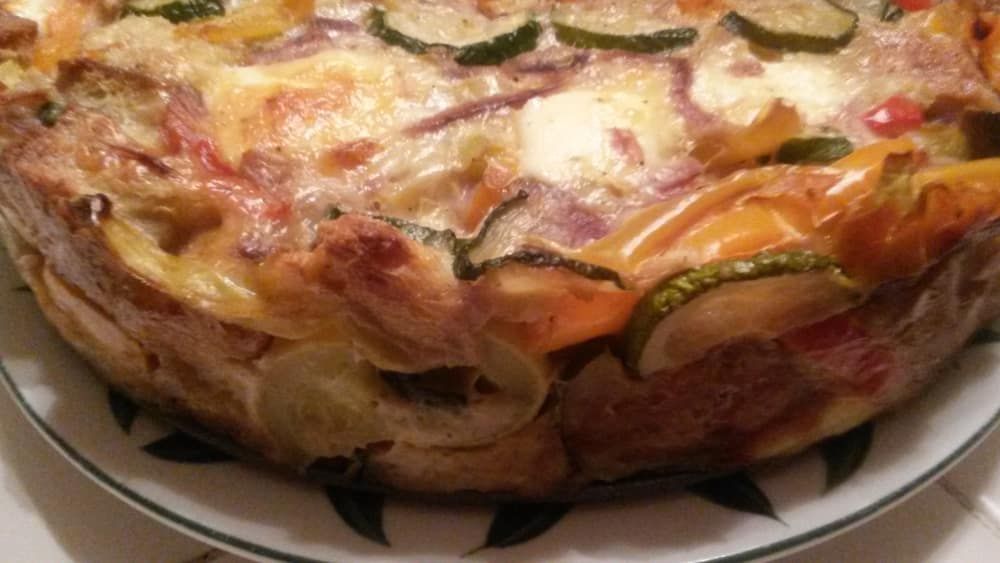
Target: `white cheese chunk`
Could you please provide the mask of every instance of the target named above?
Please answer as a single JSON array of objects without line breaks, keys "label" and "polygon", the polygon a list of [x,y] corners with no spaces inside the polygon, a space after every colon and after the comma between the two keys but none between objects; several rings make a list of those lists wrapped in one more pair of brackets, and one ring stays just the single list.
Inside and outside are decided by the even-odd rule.
[{"label": "white cheese chunk", "polygon": [[[608,177],[622,177],[637,167],[655,166],[677,149],[683,139],[683,124],[661,96],[648,95],[641,91],[614,91],[574,90],[543,98],[532,99],[517,115],[517,128],[520,139],[520,160],[523,173],[554,183],[571,181],[579,178],[599,181]],[[621,134],[630,134],[641,149],[641,161],[630,160],[615,143],[616,130]]]},{"label": "white cheese chunk", "polygon": [[39,30],[41,33],[45,33],[45,26],[43,25],[50,12],[58,6],[59,2],[56,0],[9,0],[2,4],[3,9],[17,16],[34,21],[40,25]]},{"label": "white cheese chunk", "polygon": [[328,50],[312,56],[274,64],[253,66],[218,66],[203,73],[198,82],[214,121],[216,133],[226,157],[236,159],[244,151],[262,144],[279,145],[294,153],[313,153],[349,140],[382,135],[402,123],[414,122],[451,100],[431,100],[433,86],[442,82],[433,65],[412,63],[404,76],[396,59],[378,57],[377,52]]},{"label": "white cheese chunk", "polygon": [[749,124],[759,112],[774,100],[780,98],[794,105],[809,124],[821,124],[833,118],[849,102],[851,91],[845,87],[847,79],[837,68],[818,60],[812,55],[790,55],[779,61],[771,62],[762,62],[763,72],[755,76],[736,76],[727,69],[733,60],[724,54],[709,58],[696,67],[692,96],[695,101],[710,113],[720,114],[730,121],[742,125]]}]

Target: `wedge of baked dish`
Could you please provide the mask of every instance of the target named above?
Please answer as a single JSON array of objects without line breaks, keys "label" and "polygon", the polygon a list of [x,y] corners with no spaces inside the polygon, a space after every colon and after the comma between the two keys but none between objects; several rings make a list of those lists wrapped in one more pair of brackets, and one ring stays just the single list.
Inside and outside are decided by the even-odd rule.
[{"label": "wedge of baked dish", "polygon": [[194,421],[284,466],[302,469],[319,460],[349,461],[363,483],[432,494],[465,491],[544,497],[648,471],[724,470],[790,454],[861,423],[917,392],[978,327],[1000,313],[1000,158],[1000,20],[991,1],[682,0],[658,2],[488,0],[443,2],[324,0],[5,0],[0,22],[0,206],[5,244],[51,322],[115,387],[142,402]]}]

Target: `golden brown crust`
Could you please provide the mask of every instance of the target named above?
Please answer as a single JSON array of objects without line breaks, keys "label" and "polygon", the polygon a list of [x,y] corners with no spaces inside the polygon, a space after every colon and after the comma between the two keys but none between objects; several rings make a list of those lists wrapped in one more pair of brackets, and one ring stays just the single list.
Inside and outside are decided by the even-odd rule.
[{"label": "golden brown crust", "polygon": [[[87,194],[59,163],[82,138],[93,138],[95,128],[105,124],[100,118],[94,123],[83,116],[79,126],[45,130],[38,128],[18,146],[8,148],[5,154],[7,168],[0,179],[0,204],[17,217],[13,224],[27,228],[21,235],[51,261],[54,272],[83,291],[87,297],[110,312],[127,331],[142,342],[183,350],[195,357],[222,357],[245,360],[256,357],[269,340],[267,336],[226,324],[179,303],[176,299],[130,271],[110,249],[99,226],[101,219],[111,213],[112,201],[102,194]],[[74,124],[74,115],[68,115],[67,120]]]},{"label": "golden brown crust", "polygon": [[384,222],[365,217],[349,216],[336,221],[323,223],[318,229],[314,249],[307,254],[292,257],[307,285],[319,288],[318,300],[334,299],[355,332],[377,336],[378,350],[371,356],[382,358],[385,369],[399,369],[392,359],[405,358],[406,371],[419,371],[442,366],[465,366],[478,364],[476,335],[489,313],[476,305],[474,289],[454,279],[449,267],[447,253],[430,250]]},{"label": "golden brown crust", "polygon": [[520,430],[488,446],[460,449],[432,448],[418,448],[400,443],[391,445],[384,451],[376,450],[367,457],[365,477],[376,483],[403,490],[443,494],[471,491],[504,494],[526,497],[543,497],[571,486],[572,468],[560,435],[557,412],[547,412]]},{"label": "golden brown crust", "polygon": [[107,311],[51,270],[50,263],[13,230],[5,219],[0,218],[0,225],[6,247],[21,275],[30,286],[43,313],[69,343],[88,360],[111,385],[146,403],[157,405],[166,412],[190,418],[231,436],[235,440],[262,451],[272,451],[274,447],[265,431],[254,424],[248,410],[252,402],[252,390],[248,383],[253,377],[245,365],[235,362],[217,361],[210,365],[202,364],[196,367],[181,359],[176,351],[140,342],[125,332],[119,324],[108,315]]},{"label": "golden brown crust", "polygon": [[[110,212],[111,201],[101,195],[81,195],[65,177],[60,177],[46,155],[65,155],[59,144],[71,139],[53,137],[67,133],[35,127],[19,147],[7,150],[8,170],[0,174],[0,209],[21,249],[7,247],[24,258],[17,261],[25,278],[39,291],[39,301],[45,313],[75,347],[102,370],[108,370],[111,382],[169,410],[182,413],[262,448],[268,445],[261,429],[248,423],[250,399],[249,374],[243,363],[260,355],[271,337],[224,323],[184,305],[129,270],[109,248],[98,226],[102,216]],[[113,343],[96,340],[91,333],[93,323],[81,315],[104,319],[118,327],[123,340],[119,351]],[[125,340],[141,348],[141,362],[133,349]],[[33,180],[31,187],[24,185],[22,178]],[[77,300],[67,306],[69,295]],[[61,293],[63,300],[52,299]]]}]

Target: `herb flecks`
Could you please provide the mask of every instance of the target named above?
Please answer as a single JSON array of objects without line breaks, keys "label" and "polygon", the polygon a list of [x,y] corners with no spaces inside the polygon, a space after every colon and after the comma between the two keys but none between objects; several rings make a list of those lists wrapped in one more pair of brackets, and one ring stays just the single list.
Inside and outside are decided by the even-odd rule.
[{"label": "herb flecks", "polygon": [[754,481],[745,473],[738,473],[727,476],[708,480],[697,483],[688,487],[689,491],[710,502],[730,509],[763,516],[780,521],[770,500]]},{"label": "herb flecks", "polygon": [[36,115],[40,122],[46,127],[51,127],[55,126],[59,119],[66,109],[64,105],[53,101],[47,101],[39,108]]},{"label": "herb flecks", "polygon": [[205,18],[225,15],[225,8],[220,0],[178,0],[149,8],[142,8],[132,5],[127,5],[122,9],[121,17],[131,16],[162,17],[175,24]]},{"label": "herb flecks", "polygon": [[526,542],[533,539],[546,532],[565,517],[572,507],[571,503],[520,503],[500,505],[496,510],[484,544],[466,554],[470,555],[486,548],[506,548]]},{"label": "herb flecks", "polygon": [[843,434],[829,438],[820,444],[820,450],[826,465],[826,490],[830,491],[848,480],[860,469],[868,455],[874,434],[874,423],[868,422],[857,427]]},{"label": "herb flecks", "polygon": [[113,417],[119,427],[128,435],[140,410],[139,406],[129,398],[114,388],[108,388],[108,403]]},{"label": "herb flecks", "polygon": [[142,449],[147,453],[159,459],[176,463],[197,464],[217,463],[231,461],[235,458],[231,455],[218,449],[214,446],[201,441],[183,432],[174,432],[174,433],[146,445]]},{"label": "herb flecks", "polygon": [[390,545],[383,526],[383,511],[385,498],[382,494],[348,490],[343,488],[330,486],[326,488],[327,497],[342,520],[354,531],[363,537],[388,548]]}]

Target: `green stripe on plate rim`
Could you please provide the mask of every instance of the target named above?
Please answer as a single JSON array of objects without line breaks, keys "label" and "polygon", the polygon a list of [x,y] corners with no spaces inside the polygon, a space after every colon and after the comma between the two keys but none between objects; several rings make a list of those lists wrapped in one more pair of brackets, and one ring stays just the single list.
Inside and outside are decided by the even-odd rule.
[{"label": "green stripe on plate rim", "polygon": [[[314,559],[280,551],[216,530],[194,521],[155,502],[122,484],[106,473],[65,441],[29,404],[14,381],[4,362],[0,357],[0,372],[4,385],[31,422],[74,464],[101,484],[138,508],[187,530],[210,543],[224,545],[250,554],[293,563],[330,563],[327,561]],[[902,487],[859,510],[824,525],[785,539],[737,553],[699,560],[695,563],[725,563],[746,561],[767,556],[773,556],[807,546],[820,539],[848,529],[867,520],[919,490],[936,476],[946,471],[983,440],[1000,422],[1000,408],[991,419],[948,456]]]}]

